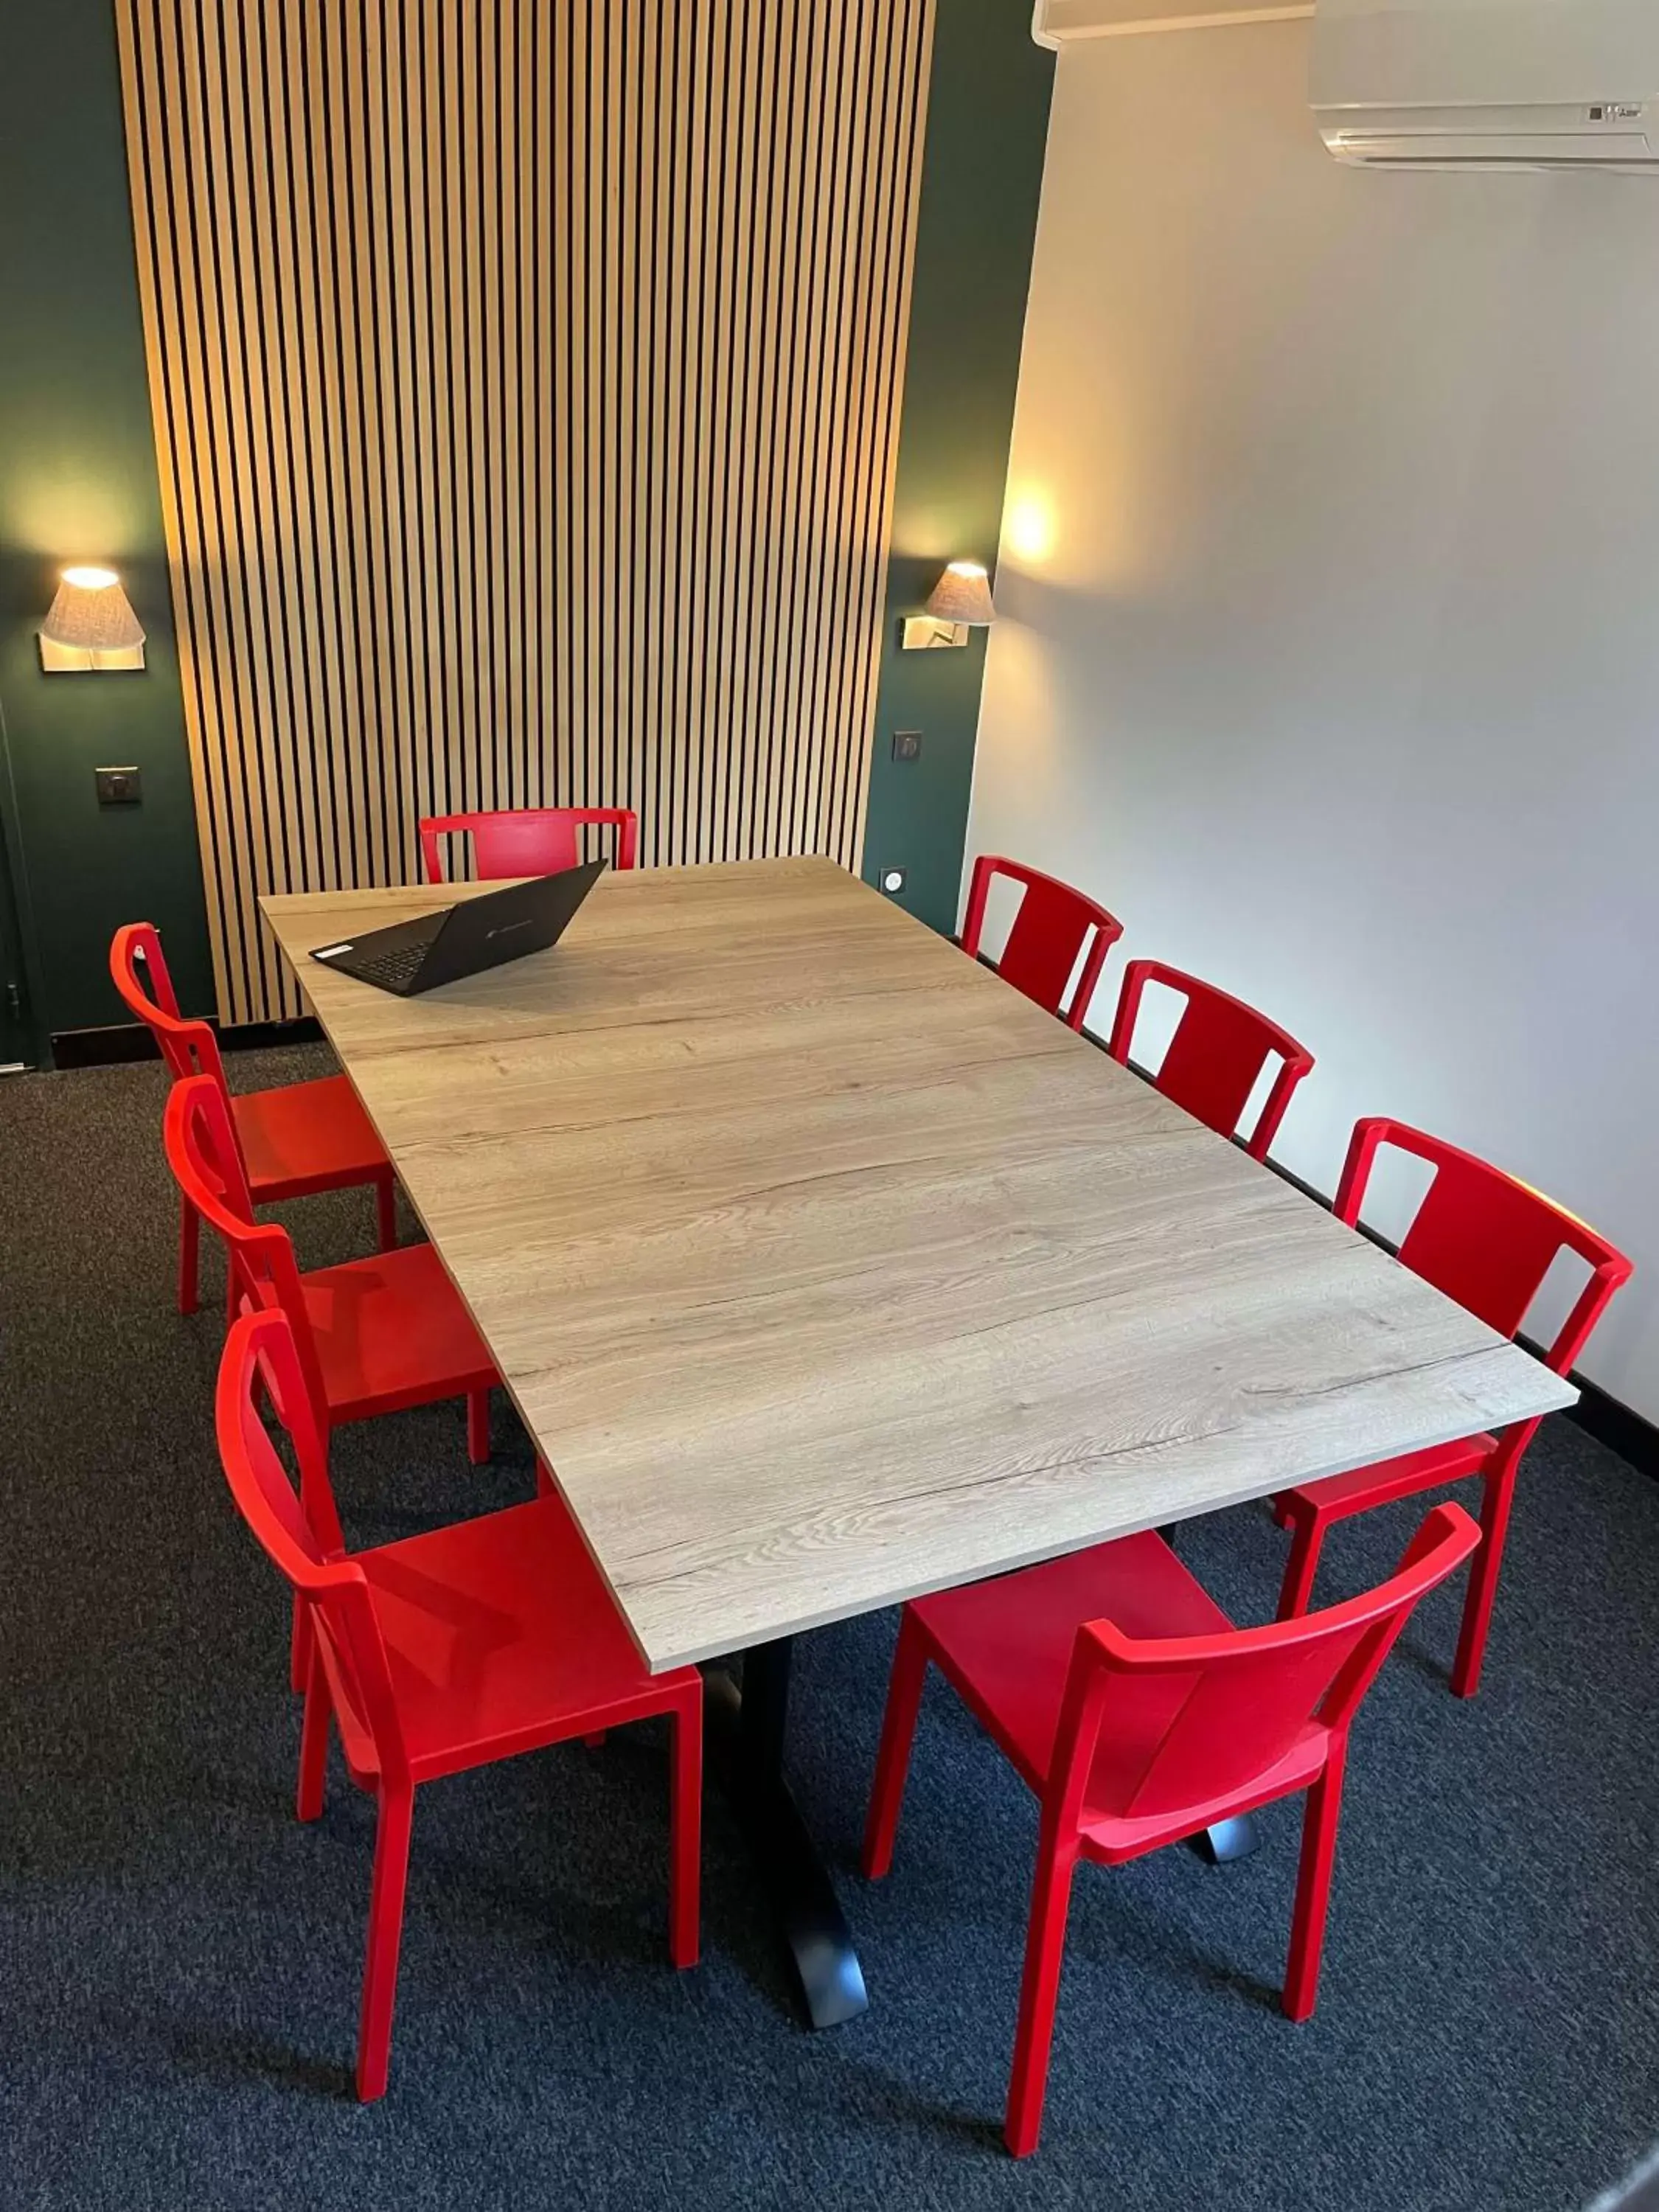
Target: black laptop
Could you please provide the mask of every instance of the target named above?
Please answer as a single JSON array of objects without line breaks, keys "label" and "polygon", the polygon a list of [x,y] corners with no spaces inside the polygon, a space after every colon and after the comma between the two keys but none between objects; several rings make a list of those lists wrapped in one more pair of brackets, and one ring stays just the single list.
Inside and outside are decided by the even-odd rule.
[{"label": "black laptop", "polygon": [[398,995],[415,995],[550,946],[557,941],[607,864],[602,860],[461,901],[412,921],[381,928],[313,950],[311,958]]}]

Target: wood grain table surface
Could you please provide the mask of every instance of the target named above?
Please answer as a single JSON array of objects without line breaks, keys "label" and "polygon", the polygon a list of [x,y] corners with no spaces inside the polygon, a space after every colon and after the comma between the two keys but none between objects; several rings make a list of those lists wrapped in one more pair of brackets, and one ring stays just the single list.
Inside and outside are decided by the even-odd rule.
[{"label": "wood grain table surface", "polygon": [[1571,1403],[1571,1389],[899,909],[826,860],[795,860],[605,874],[558,946],[429,994],[403,1000],[306,959],[309,949],[489,887],[450,886],[265,897],[261,903],[653,1669],[663,1669]]}]

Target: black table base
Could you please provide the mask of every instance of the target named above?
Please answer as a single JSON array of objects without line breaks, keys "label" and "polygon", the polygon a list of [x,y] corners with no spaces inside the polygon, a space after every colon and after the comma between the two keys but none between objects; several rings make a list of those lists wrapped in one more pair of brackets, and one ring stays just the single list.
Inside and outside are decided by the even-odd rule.
[{"label": "black table base", "polygon": [[748,1842],[793,1965],[808,2024],[816,2030],[839,2025],[865,2012],[868,2002],[859,1959],[826,1869],[783,1778],[782,1763],[793,1639],[784,1638],[750,1649],[744,1656],[742,1693],[729,1674],[716,1666],[705,1673],[705,1727],[708,1761]]},{"label": "black table base", "polygon": [[1257,1848],[1259,1838],[1254,1817],[1245,1814],[1217,1824],[1192,1839],[1195,1850],[1212,1864],[1224,1865],[1248,1857]]}]

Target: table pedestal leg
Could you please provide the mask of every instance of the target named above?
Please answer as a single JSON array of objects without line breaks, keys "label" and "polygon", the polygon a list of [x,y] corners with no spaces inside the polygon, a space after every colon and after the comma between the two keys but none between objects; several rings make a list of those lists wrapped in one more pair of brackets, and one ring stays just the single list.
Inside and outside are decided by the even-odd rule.
[{"label": "table pedestal leg", "polygon": [[741,1696],[730,1675],[717,1667],[705,1675],[705,1720],[709,1761],[745,1835],[793,1960],[810,2025],[816,2029],[838,2025],[865,2012],[868,2002],[860,1962],[826,1869],[782,1777],[782,1760],[793,1640],[786,1638],[753,1648],[744,1656],[744,1686]]},{"label": "table pedestal leg", "polygon": [[1259,1837],[1253,1816],[1245,1814],[1217,1824],[1191,1838],[1194,1850],[1214,1864],[1224,1865],[1247,1857],[1257,1848]]}]

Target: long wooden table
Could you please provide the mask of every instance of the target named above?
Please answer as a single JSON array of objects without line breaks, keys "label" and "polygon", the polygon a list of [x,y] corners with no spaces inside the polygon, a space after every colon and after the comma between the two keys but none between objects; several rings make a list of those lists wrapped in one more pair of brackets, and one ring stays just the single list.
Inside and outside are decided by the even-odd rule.
[{"label": "long wooden table", "polygon": [[605,875],[558,947],[425,996],[402,1000],[306,959],[312,948],[471,894],[465,885],[266,897],[261,903],[653,1669],[757,1648],[771,1654],[766,1736],[781,1735],[781,1668],[793,1633],[913,1595],[1566,1406],[1571,1389],[831,862],[799,860]]}]

